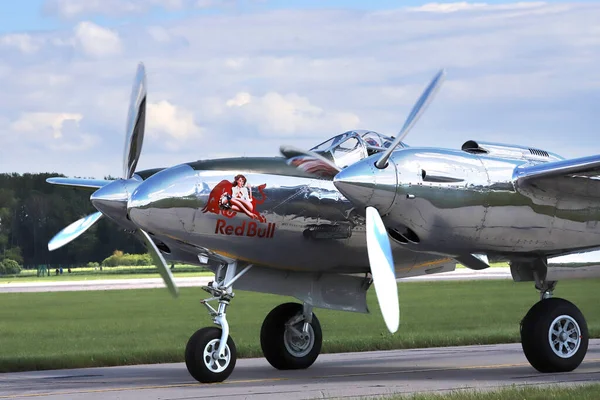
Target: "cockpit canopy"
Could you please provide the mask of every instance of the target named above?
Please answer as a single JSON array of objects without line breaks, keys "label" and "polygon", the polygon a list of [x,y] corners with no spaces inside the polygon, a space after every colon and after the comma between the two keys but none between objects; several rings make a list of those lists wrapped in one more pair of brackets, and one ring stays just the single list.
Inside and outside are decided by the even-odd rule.
[{"label": "cockpit canopy", "polygon": [[[390,147],[394,138],[383,135],[373,131],[359,130],[344,132],[312,148],[311,151],[316,152],[333,161],[339,168],[344,168],[358,161],[371,155],[382,151]],[[406,144],[401,142],[397,149],[409,147]]]}]

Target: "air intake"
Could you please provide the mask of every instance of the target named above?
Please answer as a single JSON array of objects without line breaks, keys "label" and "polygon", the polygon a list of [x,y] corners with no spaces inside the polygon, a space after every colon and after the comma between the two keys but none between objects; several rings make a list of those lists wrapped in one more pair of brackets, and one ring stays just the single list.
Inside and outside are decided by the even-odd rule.
[{"label": "air intake", "polygon": [[469,140],[462,145],[461,149],[466,152],[472,154],[481,154],[499,158],[514,159],[537,161],[546,161],[544,162],[563,160],[564,158],[555,154],[539,149],[515,145],[502,144]]}]

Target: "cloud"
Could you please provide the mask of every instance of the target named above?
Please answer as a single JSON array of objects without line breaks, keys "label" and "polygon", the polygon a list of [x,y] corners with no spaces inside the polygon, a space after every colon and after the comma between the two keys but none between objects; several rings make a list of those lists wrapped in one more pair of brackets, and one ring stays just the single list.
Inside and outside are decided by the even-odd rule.
[{"label": "cloud", "polygon": [[407,11],[418,12],[445,13],[449,13],[462,11],[485,10],[504,10],[525,9],[542,7],[548,4],[544,2],[522,2],[503,4],[473,3],[467,2],[456,2],[452,3],[428,3],[421,6],[413,7],[407,7]]},{"label": "cloud", "polygon": [[98,142],[98,138],[92,135],[80,132],[80,123],[83,118],[83,114],[73,113],[51,112],[27,112],[21,114],[19,118],[12,122],[9,126],[10,131],[14,132],[19,141],[34,144],[38,147],[45,148],[52,151],[65,152],[85,151],[89,149]]},{"label": "cloud", "polygon": [[167,29],[161,26],[152,26],[147,28],[148,33],[154,41],[158,42],[159,43],[168,43],[172,40],[172,36]]},{"label": "cloud", "polygon": [[90,16],[101,15],[115,17],[127,15],[143,14],[149,11],[153,8],[159,8],[168,11],[175,11],[190,8],[209,8],[235,5],[236,0],[82,0],[46,0],[44,7],[44,11],[48,14],[58,16],[65,19],[72,19]]},{"label": "cloud", "polygon": [[166,135],[170,139],[174,139],[181,142],[191,137],[200,135],[202,129],[195,123],[193,113],[181,107],[179,107],[165,100],[155,103],[150,103],[147,107],[147,129],[149,134],[155,137]]},{"label": "cloud", "polygon": [[226,101],[226,106],[229,107],[240,107],[250,103],[252,101],[252,97],[249,93],[245,92],[242,92],[238,93],[232,98]]},{"label": "cloud", "polygon": [[63,136],[62,132],[63,124],[67,121],[73,121],[78,124],[83,117],[81,114],[65,113],[37,112],[33,112],[31,113],[25,113],[17,120],[11,124],[11,129],[15,131],[30,134],[43,135],[47,132],[51,133],[51,137],[54,139],[59,139]]},{"label": "cloud", "polygon": [[[600,4],[553,3],[528,5],[521,3],[455,3],[452,7],[415,11],[404,7],[386,10],[282,9],[175,15],[168,21],[152,18],[137,18],[107,27],[98,22],[78,22],[91,12],[108,13],[111,6],[120,15],[136,15],[158,5],[127,0],[120,2],[86,0],[71,3],[84,8],[69,11],[76,29],[23,33],[22,39],[0,39],[0,157],[1,171],[53,170],[73,175],[120,174],[124,133],[131,84],[137,63],[144,60],[148,73],[147,136],[138,168],[152,168],[220,155],[277,156],[280,144],[309,148],[346,129],[369,129],[392,135],[397,134],[416,99],[440,66],[448,70],[447,80],[434,101],[406,139],[408,144],[457,148],[468,139],[536,146],[570,157],[600,153],[596,140],[600,117],[600,79],[596,73],[600,57]],[[81,150],[69,152],[68,163],[61,155],[74,147]],[[196,0],[182,5],[197,8]]]},{"label": "cloud", "polygon": [[283,95],[271,91],[260,97],[255,97],[245,92],[239,92],[232,98],[226,101],[226,106],[233,110],[231,116],[238,118],[248,125],[257,127],[260,134],[271,136],[285,136],[295,134],[301,134],[319,129],[327,129],[333,132],[347,130],[357,126],[360,119],[352,113],[340,112],[327,112],[321,108],[312,104],[308,99],[294,93]]},{"label": "cloud", "polygon": [[182,8],[186,0],[87,0],[83,1],[79,0],[48,0],[45,4],[45,11],[50,14],[59,16],[63,18],[68,19],[91,15],[99,15],[118,16],[126,14],[135,14],[144,12],[155,6],[163,7],[168,10],[178,9]]},{"label": "cloud", "polygon": [[101,57],[115,55],[119,54],[122,50],[121,40],[118,33],[112,30],[104,28],[88,21],[82,21],[74,29],[75,40],[76,46],[80,48],[85,54],[94,57]]},{"label": "cloud", "polygon": [[42,44],[39,40],[28,34],[21,33],[19,34],[7,34],[0,37],[0,46],[8,47],[12,47],[16,48],[22,52],[22,53],[29,54],[35,53],[39,49]]}]

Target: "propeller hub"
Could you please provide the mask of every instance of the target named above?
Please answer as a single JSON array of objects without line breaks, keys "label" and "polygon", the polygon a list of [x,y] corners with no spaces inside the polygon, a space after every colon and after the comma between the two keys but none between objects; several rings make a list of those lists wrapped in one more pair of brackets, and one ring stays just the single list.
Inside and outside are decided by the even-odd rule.
[{"label": "propeller hub", "polygon": [[357,209],[363,209],[368,206],[377,208],[382,215],[387,213],[391,208],[395,200],[398,181],[396,166],[392,160],[389,161],[388,167],[384,169],[380,169],[375,166],[377,156],[373,156],[362,160],[345,168],[334,177],[333,182],[337,189],[355,205]]},{"label": "propeller hub", "polygon": [[135,230],[136,226],[127,219],[127,207],[129,196],[142,181],[138,179],[133,178],[128,180],[123,179],[117,180],[97,190],[90,196],[90,200],[96,209],[123,227],[130,230]]}]

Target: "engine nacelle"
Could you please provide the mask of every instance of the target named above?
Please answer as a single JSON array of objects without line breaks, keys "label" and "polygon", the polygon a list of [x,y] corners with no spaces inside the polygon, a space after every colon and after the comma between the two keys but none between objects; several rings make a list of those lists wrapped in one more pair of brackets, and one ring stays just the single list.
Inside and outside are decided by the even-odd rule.
[{"label": "engine nacelle", "polygon": [[505,158],[547,162],[554,161],[563,160],[564,158],[556,154],[534,148],[522,146],[485,142],[470,140],[462,144],[462,150],[473,154],[485,154]]}]

